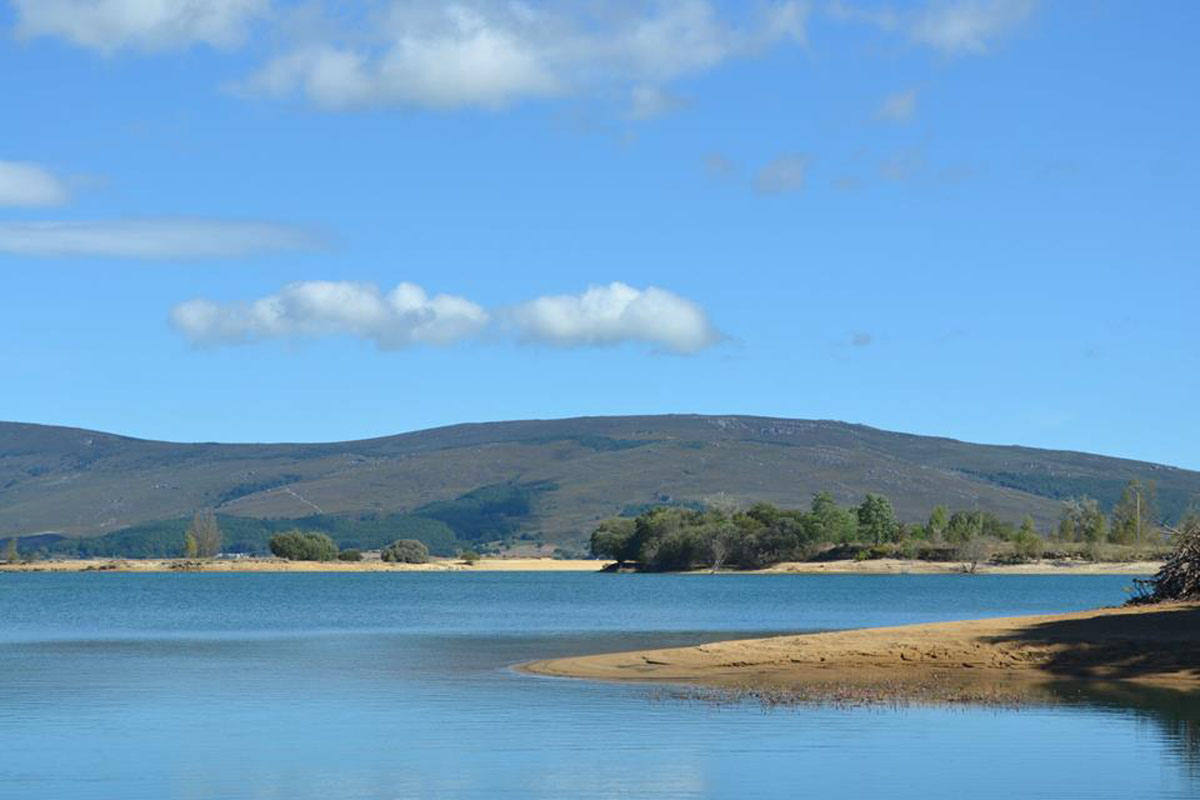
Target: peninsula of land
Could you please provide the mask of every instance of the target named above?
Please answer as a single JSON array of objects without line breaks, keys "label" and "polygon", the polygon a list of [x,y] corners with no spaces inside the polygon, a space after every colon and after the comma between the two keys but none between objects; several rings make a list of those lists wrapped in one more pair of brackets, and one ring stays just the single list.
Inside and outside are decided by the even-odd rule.
[{"label": "peninsula of land", "polygon": [[386,562],[377,558],[358,561],[309,561],[262,557],[190,559],[123,559],[117,558],[45,560],[0,565],[0,572],[126,572],[149,573],[179,572],[250,573],[275,572],[526,572],[600,572],[609,562],[586,559],[518,558],[483,558],[470,563],[457,559],[433,559],[424,563],[408,563]]},{"label": "peninsula of land", "polygon": [[[485,557],[471,563],[459,559],[437,558],[418,564],[384,562],[377,557],[354,561],[305,561],[266,557],[206,559],[122,558],[59,559],[0,564],[0,572],[412,572],[448,571],[463,572],[507,571],[554,572],[598,572],[613,568],[613,561],[590,559],[559,559],[544,557]],[[721,574],[773,575],[843,574],[880,575],[918,574],[962,574],[970,568],[962,563],[896,559],[843,560],[780,563],[760,570],[723,570]],[[1147,561],[1121,562],[1097,562],[1077,560],[1043,560],[1011,565],[981,564],[974,568],[975,574],[1008,575],[1151,575],[1161,566],[1161,562]],[[694,570],[685,574],[708,575],[711,570]]]},{"label": "peninsula of land", "polygon": [[1200,604],[1167,603],[1062,614],[1003,618],[831,632],[721,642],[689,647],[551,659],[521,665],[521,671],[545,676],[682,684],[726,690],[791,694],[800,699],[957,701],[1016,700],[1039,688],[1065,682],[1131,682],[1167,686],[1190,692],[1200,689]]}]

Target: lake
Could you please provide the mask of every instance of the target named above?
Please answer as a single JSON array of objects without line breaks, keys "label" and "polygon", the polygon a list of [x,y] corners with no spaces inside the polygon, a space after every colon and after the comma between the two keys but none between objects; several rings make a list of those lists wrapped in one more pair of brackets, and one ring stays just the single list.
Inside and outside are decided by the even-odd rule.
[{"label": "lake", "polygon": [[684,644],[740,636],[1072,610],[1121,603],[1130,578],[1121,576],[918,576],[610,575],[569,573],[227,574],[9,574],[0,577],[0,798],[722,798],[797,797],[986,798],[1191,798],[1200,795],[1200,708],[1152,691],[1066,695],[1063,704],[1028,709],[763,707],[753,702],[711,704],[675,699],[659,688],[531,677],[510,670],[513,663],[552,656]]}]

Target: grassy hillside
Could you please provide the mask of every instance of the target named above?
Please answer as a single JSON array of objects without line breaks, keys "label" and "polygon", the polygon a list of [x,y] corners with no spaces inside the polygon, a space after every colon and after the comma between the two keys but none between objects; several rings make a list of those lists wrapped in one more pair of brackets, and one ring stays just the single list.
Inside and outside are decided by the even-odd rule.
[{"label": "grassy hillside", "polygon": [[1079,453],[971,444],[949,439],[900,434],[847,423],[734,416],[669,415],[510,422],[461,425],[368,440],[321,444],[183,444],[140,440],[85,430],[0,422],[0,536],[59,533],[69,536],[93,536],[145,524],[184,519],[199,507],[211,506],[228,519],[343,521],[347,540],[410,516],[437,521],[466,541],[537,532],[550,542],[579,542],[599,519],[665,502],[695,506],[721,496],[736,501],[763,500],[783,506],[804,506],[815,491],[830,490],[843,503],[857,502],[866,491],[888,494],[902,519],[923,519],[935,503],[991,511],[1009,520],[1030,512],[1045,527],[1057,519],[1060,499],[1087,493],[1109,506],[1130,478],[1156,481],[1164,517],[1176,518],[1200,490],[1200,473],[1166,466]]}]

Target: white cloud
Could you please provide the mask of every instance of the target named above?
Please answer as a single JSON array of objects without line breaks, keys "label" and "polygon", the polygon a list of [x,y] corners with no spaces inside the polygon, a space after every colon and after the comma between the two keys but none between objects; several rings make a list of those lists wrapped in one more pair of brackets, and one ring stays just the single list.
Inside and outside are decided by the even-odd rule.
[{"label": "white cloud", "polygon": [[262,252],[313,248],[319,243],[310,232],[294,227],[270,222],[193,219],[142,219],[144,220],[0,222],[0,253],[35,256],[91,257],[162,259],[177,258],[236,257]]},{"label": "white cloud", "polygon": [[219,304],[206,299],[194,299],[175,306],[170,313],[171,324],[194,344],[224,344],[264,339],[348,335],[372,341],[381,349],[398,349],[416,344],[446,345],[474,335],[487,324],[489,316],[483,308],[461,297],[442,294],[431,297],[418,285],[403,282],[386,294],[373,284],[350,282],[309,281],[289,284],[276,293],[248,303]]},{"label": "white cloud", "polygon": [[779,193],[799,190],[804,187],[809,160],[808,156],[801,154],[789,154],[775,158],[762,167],[755,178],[755,189],[762,193]]},{"label": "white cloud", "polygon": [[842,21],[868,24],[886,31],[900,31],[914,42],[934,48],[950,55],[983,53],[989,50],[995,40],[1013,30],[1030,17],[1038,0],[934,0],[921,8],[899,12],[887,7],[866,8],[835,0],[827,6],[831,16]]},{"label": "white cloud", "polygon": [[992,40],[1014,29],[1032,13],[1036,0],[961,0],[957,2],[943,2],[931,6],[915,17],[911,25],[910,34],[914,40],[934,47],[947,53],[981,53],[987,51]]},{"label": "white cloud", "polygon": [[0,161],[0,206],[36,207],[61,205],[69,199],[69,192],[65,184],[50,172],[35,164],[26,162]]},{"label": "white cloud", "polygon": [[652,287],[640,290],[619,282],[593,287],[578,295],[545,296],[491,312],[466,298],[442,294],[430,296],[421,286],[405,282],[386,292],[374,284],[354,282],[310,281],[288,284],[276,293],[248,302],[219,303],[202,297],[181,303],[170,309],[170,324],[194,345],[223,345],[271,339],[294,339],[341,335],[364,339],[387,351],[415,345],[450,345],[481,334],[498,320],[494,333],[523,341],[559,347],[609,346],[627,342],[650,344],[675,353],[692,354],[716,343],[722,338],[699,305],[668,291]]},{"label": "white cloud", "polygon": [[614,282],[605,286],[593,286],[581,294],[540,297],[508,310],[507,318],[522,340],[563,347],[611,345],[632,341],[652,344],[680,354],[692,354],[716,343],[722,338],[703,309],[693,302],[668,291],[653,287],[640,290],[620,282]]},{"label": "white cloud", "polygon": [[77,45],[107,53],[126,48],[147,51],[165,50],[200,43],[221,47],[236,45],[244,39],[249,22],[270,10],[270,0],[13,0],[17,15],[17,34],[24,37],[59,36]]},{"label": "white cloud", "polygon": [[876,112],[876,117],[881,120],[900,123],[910,121],[915,114],[917,105],[918,92],[915,88],[904,91],[899,91],[888,95],[882,102]]},{"label": "white cloud", "polygon": [[729,59],[751,56],[781,42],[803,42],[806,6],[795,0],[775,3],[757,18],[737,25],[721,18],[709,0],[600,6],[542,3],[499,3],[477,0],[446,4],[425,2],[392,2],[369,31],[359,31],[344,44],[319,36],[274,59],[239,87],[244,91],[278,97],[299,95],[326,109],[408,105],[442,109],[465,107],[498,108],[527,99],[574,95],[615,86],[631,91],[634,113],[662,110],[662,84],[709,70]]}]

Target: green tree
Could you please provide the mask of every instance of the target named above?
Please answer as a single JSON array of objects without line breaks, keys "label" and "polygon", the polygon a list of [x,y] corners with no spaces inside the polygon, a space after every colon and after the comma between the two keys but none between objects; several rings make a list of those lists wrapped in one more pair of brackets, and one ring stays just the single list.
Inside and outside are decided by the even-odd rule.
[{"label": "green tree", "polygon": [[590,537],[590,549],[593,556],[615,560],[621,568],[627,561],[636,560],[637,554],[632,546],[636,524],[634,519],[626,518],[616,518],[601,522]]},{"label": "green tree", "polygon": [[818,541],[843,543],[854,541],[858,536],[858,521],[853,512],[838,506],[830,492],[820,492],[813,496],[810,512],[815,537]]},{"label": "green tree", "polygon": [[1042,540],[1037,531],[1032,517],[1027,515],[1023,520],[1021,526],[1011,539],[1014,553],[1020,560],[1031,560],[1042,556]]},{"label": "green tree", "polygon": [[473,565],[479,561],[480,555],[477,551],[470,549],[465,549],[460,552],[459,556],[462,561],[468,565]]},{"label": "green tree", "polygon": [[939,541],[944,537],[949,521],[949,511],[947,507],[939,504],[934,507],[930,515],[927,526],[929,537],[935,541]]},{"label": "green tree", "polygon": [[199,550],[197,540],[195,535],[190,528],[185,532],[184,541],[184,554],[185,558],[192,559],[197,558]]},{"label": "green tree", "polygon": [[210,558],[220,553],[222,544],[222,536],[213,509],[202,509],[196,513],[187,531],[194,537],[197,547],[197,555],[201,557]]},{"label": "green tree", "polygon": [[894,540],[897,532],[897,524],[892,505],[888,499],[881,495],[867,494],[864,500],[857,509],[858,523],[860,535],[865,535],[875,544]]},{"label": "green tree", "polygon": [[1156,487],[1153,481],[1143,484],[1137,479],[1133,479],[1124,488],[1121,497],[1112,510],[1110,537],[1112,541],[1123,544],[1138,544],[1151,537],[1157,538],[1158,522]]},{"label": "green tree", "polygon": [[1095,499],[1086,496],[1066,501],[1063,505],[1062,515],[1059,526],[1059,537],[1065,541],[1080,541],[1096,544],[1105,540],[1107,536],[1107,520]]},{"label": "green tree", "polygon": [[268,544],[272,553],[278,557],[290,560],[317,561],[332,561],[338,556],[338,547],[328,535],[321,533],[292,530],[271,537]]},{"label": "green tree", "polygon": [[977,513],[964,511],[955,511],[948,520],[944,535],[947,542],[954,544],[960,544],[971,541],[981,533],[980,528],[981,519]]},{"label": "green tree", "polygon": [[17,537],[14,536],[9,539],[5,553],[5,558],[8,563],[17,563],[19,559]]},{"label": "green tree", "polygon": [[381,557],[382,561],[397,563],[412,563],[416,564],[429,562],[429,550],[421,541],[409,539],[403,539],[396,541],[381,550]]}]

